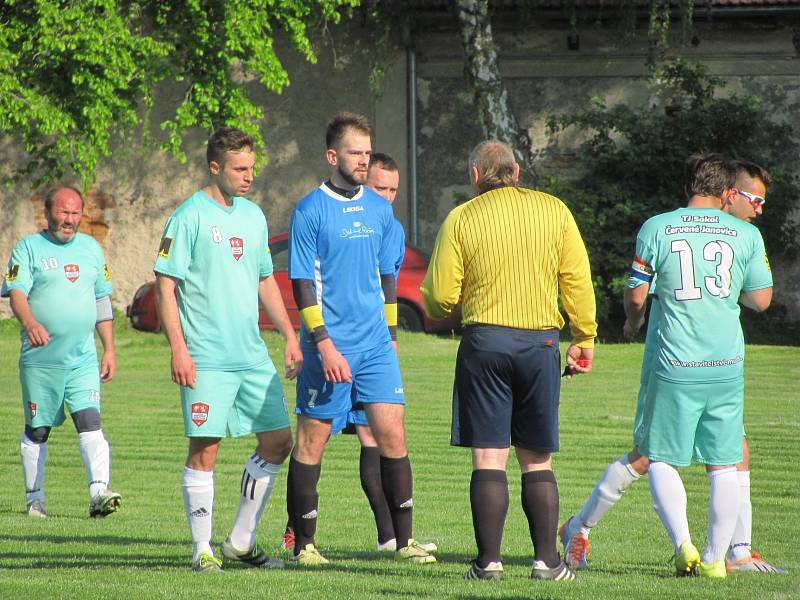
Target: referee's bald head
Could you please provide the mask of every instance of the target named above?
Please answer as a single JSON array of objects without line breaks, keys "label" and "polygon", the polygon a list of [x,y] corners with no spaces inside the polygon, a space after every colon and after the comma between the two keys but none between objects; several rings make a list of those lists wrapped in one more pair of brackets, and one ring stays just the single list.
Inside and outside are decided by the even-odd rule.
[{"label": "referee's bald head", "polygon": [[504,143],[496,140],[488,140],[480,143],[473,149],[469,156],[468,165],[471,180],[475,194],[482,194],[493,189],[517,185],[519,176],[519,166],[516,162],[511,148]]}]

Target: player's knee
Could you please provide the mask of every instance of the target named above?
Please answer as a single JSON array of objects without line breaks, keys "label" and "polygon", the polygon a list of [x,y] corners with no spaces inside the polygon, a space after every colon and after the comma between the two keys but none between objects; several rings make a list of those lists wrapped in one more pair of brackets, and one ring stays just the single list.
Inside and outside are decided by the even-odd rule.
[{"label": "player's knee", "polygon": [[28,439],[32,442],[36,444],[41,444],[47,442],[52,427],[45,426],[36,428],[25,425],[25,434]]},{"label": "player's knee", "polygon": [[89,408],[74,412],[71,416],[77,432],[79,433],[83,433],[100,430],[101,429],[100,414],[96,408]]}]

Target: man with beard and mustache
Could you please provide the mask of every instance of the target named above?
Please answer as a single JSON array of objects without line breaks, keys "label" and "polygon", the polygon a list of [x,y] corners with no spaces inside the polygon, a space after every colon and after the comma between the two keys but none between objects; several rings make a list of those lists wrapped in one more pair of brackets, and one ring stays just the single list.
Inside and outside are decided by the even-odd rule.
[{"label": "man with beard and mustache", "polygon": [[[44,200],[47,229],[24,238],[14,247],[2,287],[2,297],[10,297],[11,309],[21,325],[20,379],[26,426],[20,443],[28,515],[46,518],[43,487],[49,435],[52,428],[61,425],[65,419],[64,408],[69,412],[78,434],[80,454],[86,470],[90,499],[90,517],[103,517],[117,510],[121,501],[121,495],[108,489],[110,474],[110,450],[100,425],[100,382],[108,383],[116,374],[116,360],[112,326],[113,314],[110,298],[112,286],[102,249],[92,237],[78,233],[83,211],[83,200],[78,190],[70,187],[56,187],[47,191]],[[98,370],[94,334],[96,328],[104,348],[101,364]]]},{"label": "man with beard and mustache", "polygon": [[389,506],[396,539],[396,559],[409,563],[433,563],[436,559],[412,539],[412,473],[405,442],[403,385],[393,341],[396,337],[397,310],[395,273],[397,256],[391,205],[365,185],[371,151],[370,125],[364,116],[343,112],[331,120],[326,131],[326,158],[331,170],[331,178],[299,201],[290,226],[290,257],[289,274],[302,321],[301,344],[305,365],[297,384],[297,440],[290,459],[287,494],[296,534],[292,559],[303,565],[317,565],[329,562],[316,550],[315,537],[318,502],[317,488],[323,455],[333,420],[348,413],[356,397],[363,405],[380,453],[381,480]]}]

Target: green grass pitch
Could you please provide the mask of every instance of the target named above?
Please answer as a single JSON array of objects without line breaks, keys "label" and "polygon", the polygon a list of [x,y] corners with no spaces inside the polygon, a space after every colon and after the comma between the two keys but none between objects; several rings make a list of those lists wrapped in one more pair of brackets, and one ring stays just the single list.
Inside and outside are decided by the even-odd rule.
[{"label": "green grass pitch", "polygon": [[[112,448],[112,485],[125,496],[122,511],[104,520],[89,520],[85,478],[71,421],[51,435],[46,484],[48,519],[26,517],[18,448],[23,418],[17,372],[18,342],[15,321],[0,322],[0,462],[0,599],[88,598],[416,598],[610,598],[800,598],[800,440],[799,348],[781,347],[748,347],[745,420],[751,444],[754,544],[765,558],[790,570],[788,576],[739,574],[722,581],[675,579],[668,563],[672,547],[652,507],[646,481],[636,483],[591,535],[590,568],[574,583],[534,582],[528,579],[532,551],[519,499],[519,470],[514,463],[509,469],[511,503],[502,547],[507,578],[501,582],[463,581],[463,575],[475,550],[469,508],[469,452],[449,447],[450,397],[457,340],[401,332],[400,353],[407,399],[408,442],[415,476],[415,537],[440,544],[439,563],[427,566],[401,565],[375,551],[374,524],[358,478],[358,443],[354,436],[338,436],[330,442],[322,470],[317,545],[333,561],[328,568],[261,572],[232,566],[218,576],[200,576],[189,570],[190,542],[181,499],[180,475],[186,451],[176,387],[169,380],[169,351],[162,336],[132,331],[119,319],[117,327],[119,373],[103,390],[103,423]],[[561,495],[561,522],[578,509],[606,464],[629,448],[642,345],[599,345],[593,373],[563,383],[561,406],[561,451],[554,460]],[[241,467],[255,445],[251,438],[223,442],[216,474],[214,545],[221,542],[234,517]],[[691,529],[697,547],[704,544],[708,487],[703,469],[694,467],[681,471],[688,491]],[[276,553],[285,521],[285,471],[280,477],[259,531],[259,542]],[[274,360],[281,358],[278,335],[265,335]],[[293,406],[294,384],[285,384],[287,400]]]}]

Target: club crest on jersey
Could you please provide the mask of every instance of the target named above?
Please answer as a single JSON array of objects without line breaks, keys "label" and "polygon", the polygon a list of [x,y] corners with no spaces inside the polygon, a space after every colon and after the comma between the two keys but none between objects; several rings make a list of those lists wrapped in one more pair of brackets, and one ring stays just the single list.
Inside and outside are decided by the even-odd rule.
[{"label": "club crest on jersey", "polygon": [[30,412],[31,418],[35,417],[37,412],[37,404],[32,402],[29,402],[28,404]]},{"label": "club crest on jersey", "polygon": [[239,261],[243,254],[243,239],[238,237],[230,237],[229,240],[231,248],[232,254],[235,260]]},{"label": "club crest on jersey", "polygon": [[80,273],[80,269],[79,265],[75,264],[68,264],[64,266],[65,275],[68,280],[73,283],[79,279]]},{"label": "club crest on jersey", "polygon": [[204,403],[195,403],[191,405],[191,419],[198,427],[203,425],[208,419],[208,415],[210,409],[208,405]]}]

